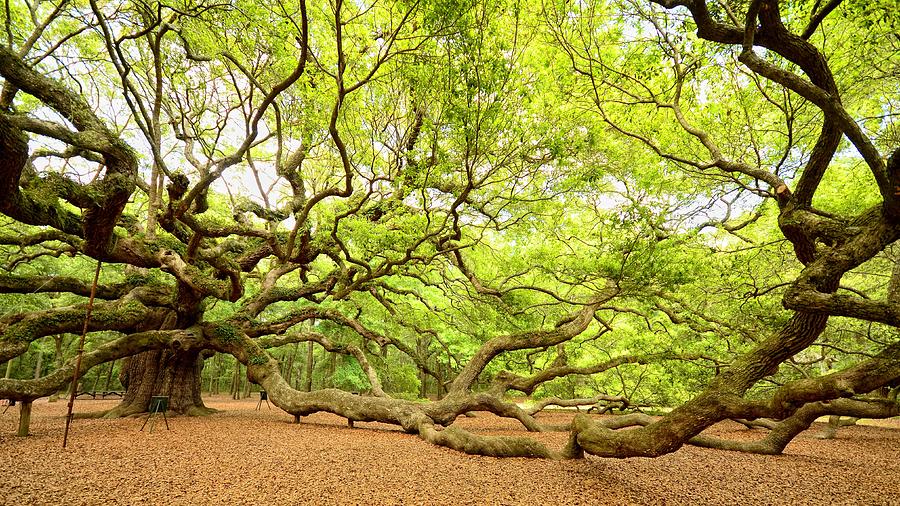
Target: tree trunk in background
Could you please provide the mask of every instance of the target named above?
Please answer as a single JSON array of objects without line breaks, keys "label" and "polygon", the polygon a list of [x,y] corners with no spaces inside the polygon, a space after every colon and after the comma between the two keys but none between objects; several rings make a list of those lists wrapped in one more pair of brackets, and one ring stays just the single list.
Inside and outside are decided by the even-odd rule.
[{"label": "tree trunk in background", "polygon": [[100,381],[101,373],[102,375],[101,367],[97,365],[96,369],[96,373],[90,391],[94,392],[98,392],[97,387]]},{"label": "tree trunk in background", "polygon": [[[63,335],[54,335],[55,352],[54,359],[53,358],[55,368],[58,369],[63,366],[63,350],[62,352]],[[57,392],[52,394],[49,398],[48,402],[54,402],[58,400],[59,396],[59,392]]]},{"label": "tree trunk in background", "polygon": [[34,374],[34,379],[39,379],[41,376],[43,361],[43,353],[38,352]]},{"label": "tree trunk in background", "polygon": [[238,400],[240,397],[241,375],[241,366],[240,362],[235,361],[235,367],[232,378],[231,391],[231,395],[233,400]]},{"label": "tree trunk in background", "polygon": [[293,368],[295,356],[297,352],[299,346],[299,342],[294,344],[294,346],[291,352],[286,361],[286,364],[284,368],[283,375],[286,383],[291,384],[291,380],[293,373]]},{"label": "tree trunk in background", "polygon": [[12,371],[13,367],[13,360],[15,360],[15,358],[9,360],[6,365],[6,370],[4,378],[8,380],[11,376]]},{"label": "tree trunk in background", "polygon": [[224,366],[223,362],[222,355],[217,353],[214,358],[215,362],[216,374],[216,378],[214,384],[215,391],[214,392],[215,395],[219,395],[221,391],[221,387],[222,375],[224,371]]},{"label": "tree trunk in background", "polygon": [[[427,375],[423,369],[419,368],[418,373],[418,378],[420,383],[419,390],[419,398],[423,399],[427,399]],[[416,341],[416,353],[422,360],[427,361],[427,353],[428,341],[424,338],[418,338]]]},{"label": "tree trunk in background", "polygon": [[59,368],[63,366],[64,360],[64,355],[62,347],[63,343],[63,335],[59,334],[54,336],[55,353],[54,358],[54,364],[55,368]]},{"label": "tree trunk in background", "polygon": [[334,376],[336,371],[336,363],[337,355],[334,353],[329,353],[328,368],[328,380],[330,387],[335,388]]},{"label": "tree trunk in background", "polygon": [[296,362],[296,370],[294,374],[293,381],[293,386],[294,390],[303,391],[304,377],[305,357],[301,359],[299,356]]},{"label": "tree trunk in background", "polygon": [[221,389],[222,377],[222,353],[216,353],[216,355],[213,359],[213,366],[216,373],[210,393],[218,396]]},{"label": "tree trunk in background", "polygon": [[123,384],[127,389],[121,404],[108,413],[106,417],[126,416],[147,411],[152,396],[169,396],[169,410],[179,414],[196,415],[207,414],[214,411],[204,406],[201,398],[200,381],[203,364],[197,351],[189,352],[165,350],[151,350],[126,359],[122,369]]},{"label": "tree trunk in background", "polygon": [[446,378],[448,373],[446,365],[442,362],[438,361],[435,369],[437,374],[439,378],[436,382],[436,390],[437,398],[440,399],[444,397],[447,393]]},{"label": "tree trunk in background", "polygon": [[106,380],[105,379],[104,391],[106,392],[110,391],[112,379],[116,361],[115,360],[110,363],[109,371],[108,369]]},{"label": "tree trunk in background", "polygon": [[312,391],[313,379],[314,357],[314,353],[313,342],[309,341],[307,346],[306,367],[306,373],[304,389],[307,393],[308,392]]},{"label": "tree trunk in background", "polygon": [[213,392],[213,384],[215,377],[216,372],[216,368],[215,357],[213,357],[209,366],[207,367],[208,371],[207,392],[211,395]]}]

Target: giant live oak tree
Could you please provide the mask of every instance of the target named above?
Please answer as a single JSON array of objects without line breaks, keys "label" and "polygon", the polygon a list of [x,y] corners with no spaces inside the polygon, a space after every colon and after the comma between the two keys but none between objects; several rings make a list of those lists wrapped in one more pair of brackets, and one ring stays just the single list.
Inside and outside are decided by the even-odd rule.
[{"label": "giant live oak tree", "polygon": [[[107,417],[145,412],[151,395],[167,394],[176,413],[204,414],[199,378],[209,352],[231,354],[278,407],[298,417],[325,410],[355,421],[390,422],[435,444],[482,455],[550,457],[662,455],[687,443],[774,454],[819,416],[885,417],[897,414],[897,397],[868,395],[899,383],[900,344],[895,334],[900,271],[890,248],[898,237],[900,155],[885,157],[896,145],[893,124],[898,64],[890,17],[856,4],[760,1],[747,4],[687,2],[528,5],[515,2],[86,2],[6,2],[0,62],[0,212],[6,217],[0,238],[7,260],[0,288],[6,294],[64,294],[39,309],[10,307],[0,319],[0,362],[22,356],[39,340],[82,330],[95,263],[102,265],[88,330],[99,339],[84,355],[85,368],[124,358],[125,399]],[[636,393],[645,376],[628,376],[633,369],[684,379],[686,399],[658,398],[657,402],[681,405],[665,416],[575,417],[566,449],[552,450],[529,438],[477,436],[452,425],[458,415],[481,410],[517,419],[530,431],[548,430],[533,415],[547,404],[630,403],[628,396],[609,394],[604,372],[617,371],[622,393]],[[368,383],[367,397],[331,388],[302,393],[290,386],[269,349],[312,341],[330,353],[352,356]],[[74,359],[35,379],[0,379],[0,396],[29,402],[60,390],[74,377]],[[432,381],[441,399],[422,403],[392,396],[382,381],[398,363],[413,365],[423,386]],[[700,437],[705,428],[728,417],[768,426],[769,436],[751,444]],[[873,183],[855,185],[853,202],[830,210],[837,171],[856,177],[864,167]],[[506,394],[555,394],[564,380],[574,386],[566,399],[548,397],[527,411]],[[879,327],[864,344],[835,337],[870,323]],[[734,285],[754,287],[736,302],[723,296]],[[824,367],[826,346],[841,352]],[[840,29],[837,43],[825,35]]]}]

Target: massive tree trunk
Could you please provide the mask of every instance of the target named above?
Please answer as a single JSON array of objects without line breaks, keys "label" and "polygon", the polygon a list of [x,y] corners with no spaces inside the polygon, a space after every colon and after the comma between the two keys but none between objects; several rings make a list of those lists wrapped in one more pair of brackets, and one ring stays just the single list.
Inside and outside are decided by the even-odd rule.
[{"label": "massive tree trunk", "polygon": [[123,365],[123,384],[127,384],[127,390],[120,405],[107,413],[107,417],[125,416],[146,412],[152,396],[169,396],[168,410],[179,414],[198,415],[208,414],[215,410],[205,407],[201,398],[201,376],[203,361],[197,351],[152,350],[130,357]]},{"label": "massive tree trunk", "polygon": [[307,345],[306,368],[306,374],[305,378],[304,391],[308,392],[312,391],[313,378],[314,360],[314,353],[313,342],[309,341]]},{"label": "massive tree trunk", "polygon": [[[203,358],[200,349],[163,348],[140,353],[125,359],[119,376],[126,391],[120,404],[105,415],[109,418],[148,412],[151,398],[155,396],[168,396],[168,412],[196,416],[209,414],[217,410],[205,407],[201,398]],[[152,313],[140,324],[141,330],[173,330],[190,327],[199,317],[198,307],[201,298],[184,285],[179,285],[178,311],[163,311]]]}]

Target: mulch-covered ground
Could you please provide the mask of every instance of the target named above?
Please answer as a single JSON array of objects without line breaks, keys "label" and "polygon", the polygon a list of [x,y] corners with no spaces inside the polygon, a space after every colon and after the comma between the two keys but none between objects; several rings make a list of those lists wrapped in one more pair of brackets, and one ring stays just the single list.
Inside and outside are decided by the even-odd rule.
[{"label": "mulch-covered ground", "polygon": [[[38,400],[34,405],[31,437],[16,438],[17,407],[0,416],[0,504],[135,504],[363,504],[525,504],[536,506],[555,504],[867,504],[900,504],[900,421],[841,429],[836,440],[815,440],[816,426],[792,442],[783,457],[759,456],[688,447],[657,459],[547,461],[474,457],[434,446],[386,426],[359,423],[351,430],[344,419],[326,413],[305,417],[300,425],[291,424],[292,417],[276,408],[256,410],[258,399],[235,401],[215,397],[206,404],[225,411],[205,418],[170,418],[168,431],[161,418],[150,432],[139,432],[143,419],[97,420],[75,419],[70,432],[68,449],[61,448],[67,403]],[[472,430],[494,434],[522,434],[516,423],[485,414],[457,422]],[[747,438],[764,434],[725,422],[708,431],[719,436]],[[75,412],[101,410],[114,406],[116,401],[78,400]],[[566,434],[535,434],[541,441],[562,447]],[[562,424],[572,413],[560,412],[543,415],[542,421]]]}]

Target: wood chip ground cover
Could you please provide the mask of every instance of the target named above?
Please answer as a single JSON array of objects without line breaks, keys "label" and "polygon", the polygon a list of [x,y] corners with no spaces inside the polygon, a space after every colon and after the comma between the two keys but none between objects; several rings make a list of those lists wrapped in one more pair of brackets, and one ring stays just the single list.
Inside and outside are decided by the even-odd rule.
[{"label": "wood chip ground cover", "polygon": [[[143,419],[98,420],[78,419],[73,422],[68,449],[61,448],[66,402],[35,401],[30,438],[16,438],[17,407],[0,416],[0,504],[60,504],[73,505],[128,504],[191,505],[220,504],[290,505],[299,504],[425,504],[430,505],[497,504],[522,505],[579,504],[900,504],[900,420],[891,420],[881,425],[842,428],[836,440],[816,440],[817,425],[790,444],[784,456],[758,456],[689,447],[657,459],[546,461],[474,457],[430,445],[390,426],[366,423],[350,429],[344,419],[327,413],[305,417],[300,425],[291,424],[292,417],[277,409],[256,409],[257,399],[210,398],[207,405],[224,411],[208,417],[170,419],[170,431],[159,418],[151,433],[139,431]],[[524,434],[516,422],[481,413],[457,422],[471,431],[493,434]],[[712,427],[707,433],[729,438],[753,438],[763,434],[729,422]],[[116,401],[78,400],[75,412],[97,411],[114,406]],[[566,433],[530,434],[555,448],[564,445]],[[557,412],[540,415],[543,422],[564,423],[573,414]]]}]

